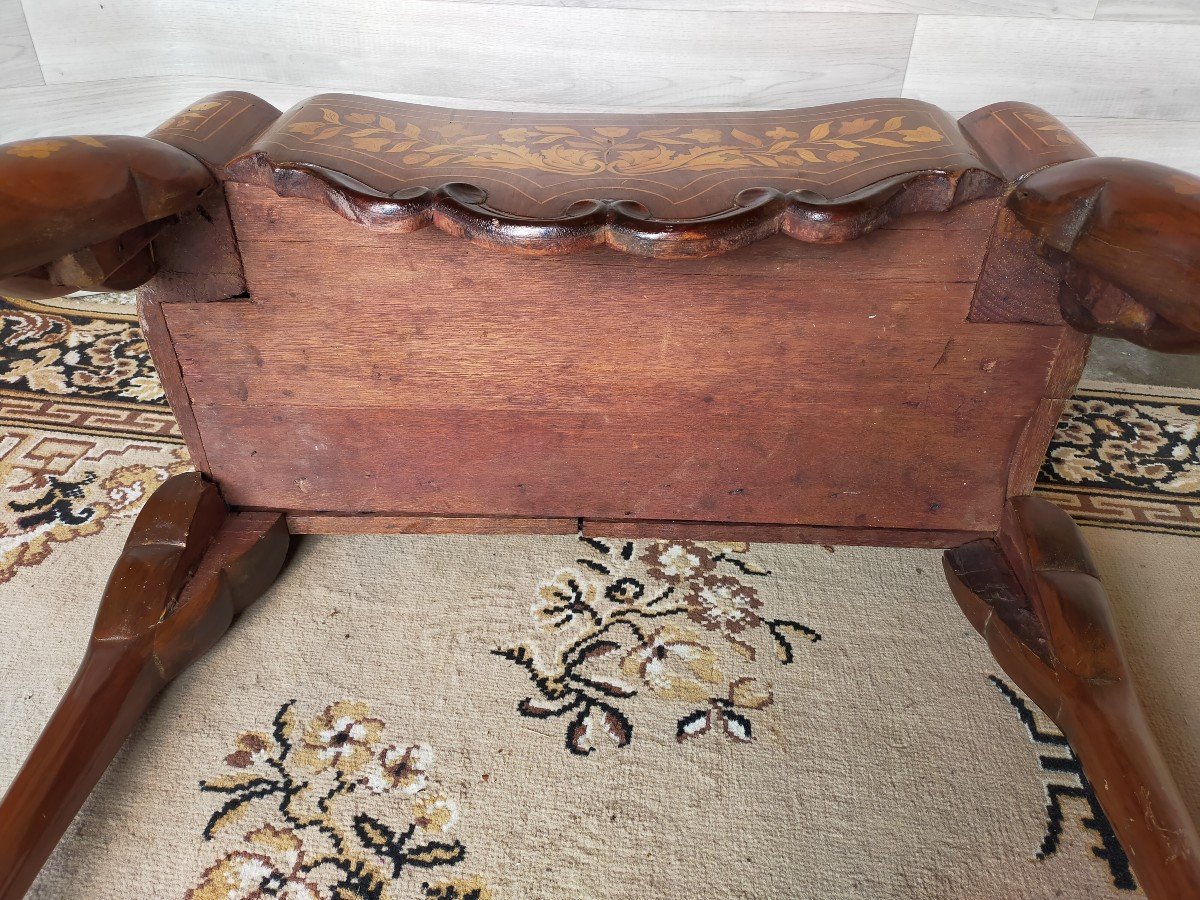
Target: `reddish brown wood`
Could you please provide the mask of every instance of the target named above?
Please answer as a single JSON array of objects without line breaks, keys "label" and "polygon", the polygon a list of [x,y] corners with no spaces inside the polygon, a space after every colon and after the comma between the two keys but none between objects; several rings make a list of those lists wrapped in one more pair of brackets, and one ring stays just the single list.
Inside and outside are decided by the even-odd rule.
[{"label": "reddish brown wood", "polygon": [[519,534],[545,535],[579,533],[599,537],[681,539],[704,541],[731,541],[801,543],[832,545],[950,548],[991,533],[958,531],[948,532],[868,528],[829,528],[806,526],[648,520],[608,520],[439,516],[404,516],[303,513],[289,513],[287,517],[289,531],[293,534]]},{"label": "reddish brown wood", "polygon": [[987,323],[1019,322],[1060,326],[1064,321],[1059,305],[1062,277],[1055,267],[1041,255],[1039,242],[1017,220],[1011,210],[1003,209],[999,215],[972,302],[969,317],[972,322]]},{"label": "reddish brown wood", "polygon": [[586,520],[582,522],[582,533],[589,536],[619,538],[647,538],[704,541],[742,541],[754,543],[797,543],[840,546],[910,547],[946,549],[986,535],[982,532],[879,528],[832,527],[734,523],[627,520]]},{"label": "reddish brown wood", "polygon": [[1109,602],[1078,527],[1065,512],[1044,499],[1021,497],[1011,500],[1008,519],[998,538],[973,542],[945,553],[945,570],[956,599],[1007,675],[1063,729],[1128,856],[1141,886],[1150,898],[1200,897],[1200,837],[1157,746],[1141,709],[1111,616]]},{"label": "reddish brown wood", "polygon": [[1008,202],[1014,213],[1058,265],[1064,281],[1059,303],[1070,324],[1090,333],[1120,337],[1154,349],[1176,352],[1200,352],[1200,179],[1166,167],[1123,159],[1081,159],[1038,172],[1022,180]]},{"label": "reddish brown wood", "polygon": [[23,896],[72,819],[152,699],[189,664],[213,646],[234,619],[270,585],[283,564],[290,539],[282,516],[276,513],[228,513],[216,487],[195,472],[171,478],[152,495],[136,521],[104,593],[84,658],[71,684],[0,804],[0,900],[15,900]]},{"label": "reddish brown wood", "polygon": [[287,527],[331,533],[534,532],[942,546],[978,537],[946,557],[954,593],[1007,670],[1070,735],[1149,892],[1164,897],[1195,890],[1195,836],[1145,728],[1086,552],[1062,516],[1021,495],[1029,489],[1059,412],[1079,377],[1088,340],[1063,324],[1173,350],[1200,347],[1200,181],[1159,167],[1096,158],[1059,122],[1028,104],[999,103],[954,122],[923,102],[879,100],[797,111],[601,117],[469,112],[326,94],[282,114],[254,96],[227,91],[194,104],[146,138],[57,139],[0,147],[0,255],[0,289],[32,296],[140,283],[161,267],[139,300],[146,335],[193,458],[235,505],[275,510],[231,514],[199,475],[173,481],[151,500],[110,583],[84,666],[0,810],[0,899],[24,889],[151,696],[225,630],[230,619],[275,576],[287,545]]},{"label": "reddish brown wood", "polygon": [[196,206],[198,197],[213,181],[205,167],[184,152],[149,138],[118,136],[43,138],[0,146],[0,291],[36,299],[62,295],[78,289],[113,289],[134,287],[151,274],[153,262],[146,248],[154,234],[180,212]]},{"label": "reddish brown wood", "polygon": [[290,532],[296,534],[523,534],[539,535],[572,534],[578,530],[579,523],[577,519],[522,518],[487,516],[478,517],[458,516],[394,516],[359,514],[290,513],[286,516]]},{"label": "reddish brown wood", "polygon": [[[354,226],[310,203],[280,199],[259,187],[228,185],[250,296],[225,302],[161,304],[210,470],[237,504],[325,514],[675,520],[959,532],[992,531],[1007,490],[1009,457],[1050,384],[1078,377],[1065,328],[1022,325],[979,326],[964,322],[996,210],[992,202],[973,203],[945,215],[908,217],[852,244],[816,248],[776,238],[710,260],[633,259],[600,251],[554,259],[529,259],[473,248],[432,231],[401,236]],[[357,298],[349,316],[343,297]]]}]

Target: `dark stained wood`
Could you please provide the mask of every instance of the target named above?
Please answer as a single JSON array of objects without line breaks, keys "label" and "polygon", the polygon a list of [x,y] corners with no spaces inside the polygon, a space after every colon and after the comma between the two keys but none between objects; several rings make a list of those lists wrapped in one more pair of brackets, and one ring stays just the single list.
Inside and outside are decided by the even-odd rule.
[{"label": "dark stained wood", "polygon": [[1039,107],[1024,103],[1007,101],[983,107],[968,114],[958,121],[959,128],[981,159],[986,161],[990,168],[1011,184],[1030,172],[1069,161],[1094,156],[1091,150],[1072,132],[1054,117]]},{"label": "dark stained wood", "polygon": [[0,809],[0,900],[21,894],[153,695],[216,639],[281,568],[290,533],[539,533],[922,546],[960,545],[945,558],[952,590],[1007,672],[1058,721],[1079,754],[1151,897],[1197,894],[1196,835],[1144,724],[1087,550],[1065,515],[1025,495],[1083,364],[1089,339],[1067,325],[1166,349],[1200,348],[1200,181],[1160,167],[1097,158],[1053,117],[1024,103],[994,104],[955,122],[915,100],[874,100],[808,110],[656,116],[563,116],[450,110],[323,94],[284,114],[251,95],[225,91],[197,102],[145,138],[65,138],[0,147],[0,290],[37,298],[75,288],[145,286],[138,303],[148,342],[195,463],[221,485],[224,501],[199,473],[171,480],[147,504],[107,590],[83,667]]},{"label": "dark stained wood", "polygon": [[137,519],[106,588],[84,658],[75,677],[0,804],[0,900],[18,900],[31,885],[40,868],[152,699],[176,676],[217,641],[235,617],[267,589],[283,565],[290,540],[283,517],[276,513],[229,513],[216,487],[194,472],[168,479],[150,498]]},{"label": "dark stained wood", "polygon": [[1022,497],[1012,500],[1007,521],[998,538],[977,541],[945,553],[945,570],[952,590],[967,617],[986,640],[999,665],[1027,695],[1053,719],[1067,737],[1129,858],[1140,885],[1153,900],[1200,896],[1200,837],[1154,740],[1137,697],[1111,616],[1108,600],[1080,531],[1066,512],[1040,498]]},{"label": "dark stained wood", "polygon": [[934,106],[914,100],[871,100],[799,110],[744,112],[615,115],[497,112],[439,108],[340,94],[325,94],[294,106],[260,136],[245,156],[228,167],[233,178],[269,185],[272,172],[285,180],[308,173],[334,188],[348,188],[375,200],[394,200],[393,209],[378,211],[381,217],[400,220],[409,205],[450,185],[470,185],[469,192],[450,190],[446,198],[484,205],[516,228],[518,218],[555,219],[581,201],[624,200],[642,206],[653,221],[702,219],[737,209],[736,197],[747,188],[833,200],[894,178],[936,171],[954,183],[967,172],[989,173],[951,119]]},{"label": "dark stained wood", "polygon": [[357,223],[400,233],[431,226],[485,246],[530,255],[570,253],[604,245],[633,254],[675,259],[723,253],[780,232],[809,242],[837,242],[858,238],[902,214],[945,210],[955,204],[997,193],[1000,181],[978,161],[953,123],[938,109],[917,101],[887,100],[777,112],[615,116],[537,115],[443,109],[344,95],[322,95],[295,107],[272,124],[247,152],[225,168],[230,179],[272,188],[278,195],[316,200]]},{"label": "dark stained wood", "polygon": [[208,95],[169,119],[149,134],[149,137],[174,146],[195,157],[217,172],[236,156],[244,152],[280,115],[280,110],[255,95],[237,91],[225,91]]},{"label": "dark stained wood", "polygon": [[731,208],[707,216],[684,219],[656,219],[641,204],[630,200],[580,200],[556,217],[516,217],[486,204],[487,194],[471,184],[457,183],[395,195],[378,196],[340,173],[315,166],[277,167],[262,153],[239,161],[230,171],[242,182],[270,186],[278,196],[316,200],[357,224],[402,233],[431,226],[484,247],[533,256],[574,253],[602,246],[641,256],[676,260],[721,254],[780,233],[811,243],[837,243],[858,238],[907,213],[945,211],[960,202],[995,195],[996,179],[976,173],[925,173],[895,176],[830,201],[809,191],[784,193],[772,188],[749,188],[734,196]]},{"label": "dark stained wood", "polygon": [[80,289],[123,289],[138,285],[152,273],[153,261],[146,248],[152,237],[178,214],[197,205],[199,195],[213,182],[210,174],[196,159],[177,149],[148,138],[119,136],[43,138],[0,146],[0,291],[35,299],[59,296]]},{"label": "dark stained wood", "polygon": [[1065,318],[1074,326],[1088,332],[1123,338],[1150,348],[1171,352],[1200,352],[1200,178],[1162,166],[1123,159],[1092,158],[1073,161],[1037,172],[1022,180],[1009,199],[1010,208],[1058,266],[1064,282],[1060,302]]}]

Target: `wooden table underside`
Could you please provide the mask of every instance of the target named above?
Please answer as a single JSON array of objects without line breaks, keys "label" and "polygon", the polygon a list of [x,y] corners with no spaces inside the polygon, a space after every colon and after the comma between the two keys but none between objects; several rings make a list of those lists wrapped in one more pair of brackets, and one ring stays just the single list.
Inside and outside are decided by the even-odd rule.
[{"label": "wooden table underside", "polygon": [[[1065,327],[1057,306],[1058,279],[1024,242],[1009,237],[1010,215],[1002,206],[1003,169],[938,109],[913,101],[871,101],[779,113],[587,117],[537,116],[440,110],[339,95],[317,97],[274,119],[237,93],[199,104],[154,134],[223,167],[206,216],[193,216],[157,245],[161,275],[143,291],[142,310],[156,360],[196,462],[239,507],[284,509],[294,531],[597,533],[949,547],[996,531],[1006,497],[1026,491],[1086,353],[1086,339]],[[1038,146],[1025,154],[1039,163],[1088,154],[1065,130],[1046,132],[1033,107],[1009,104],[993,113]],[[243,279],[189,276],[202,269],[226,226],[235,234]],[[256,139],[247,147],[229,137],[239,128]],[[601,216],[579,209],[600,197]]]}]

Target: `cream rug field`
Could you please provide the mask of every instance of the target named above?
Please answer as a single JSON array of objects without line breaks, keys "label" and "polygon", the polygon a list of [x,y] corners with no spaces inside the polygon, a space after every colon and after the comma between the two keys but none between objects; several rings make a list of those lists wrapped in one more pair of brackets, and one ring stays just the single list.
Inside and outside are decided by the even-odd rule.
[{"label": "cream rug field", "polygon": [[[41,898],[793,898],[955,898],[1132,897],[1138,892],[1126,860],[1062,736],[1003,676],[948,594],[938,552],[525,537],[304,538],[283,577],[210,654],[172,685],[147,715],[73,825],[30,895]],[[146,493],[188,462],[128,308],[98,300],[87,307],[6,302],[0,311],[0,791],[11,780],[76,668],[104,581]],[[1083,522],[1110,592],[1152,723],[1194,813],[1200,817],[1200,621],[1195,601],[1200,567],[1200,393],[1087,384],[1069,408],[1043,469],[1041,490]]]}]

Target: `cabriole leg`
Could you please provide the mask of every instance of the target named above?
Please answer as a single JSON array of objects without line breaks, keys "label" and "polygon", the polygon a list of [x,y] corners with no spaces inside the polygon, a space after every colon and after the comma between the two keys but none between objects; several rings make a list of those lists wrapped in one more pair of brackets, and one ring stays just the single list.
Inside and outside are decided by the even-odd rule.
[{"label": "cabriole leg", "polygon": [[228,511],[216,487],[195,472],[169,478],[150,498],[139,515],[107,585],[84,657],[73,681],[0,804],[0,900],[16,900],[23,895],[150,701],[192,662],[217,642],[237,616],[271,585],[284,563],[291,538],[280,513]]},{"label": "cabriole leg", "polygon": [[1135,692],[1111,616],[1109,602],[1079,528],[1064,510],[1033,496],[1011,499],[1002,529],[996,539],[982,539],[945,552],[945,572],[956,599],[1005,672],[1057,724],[1067,738],[1125,850],[1141,885],[1150,898],[1200,897],[1200,838],[1152,735]]}]

